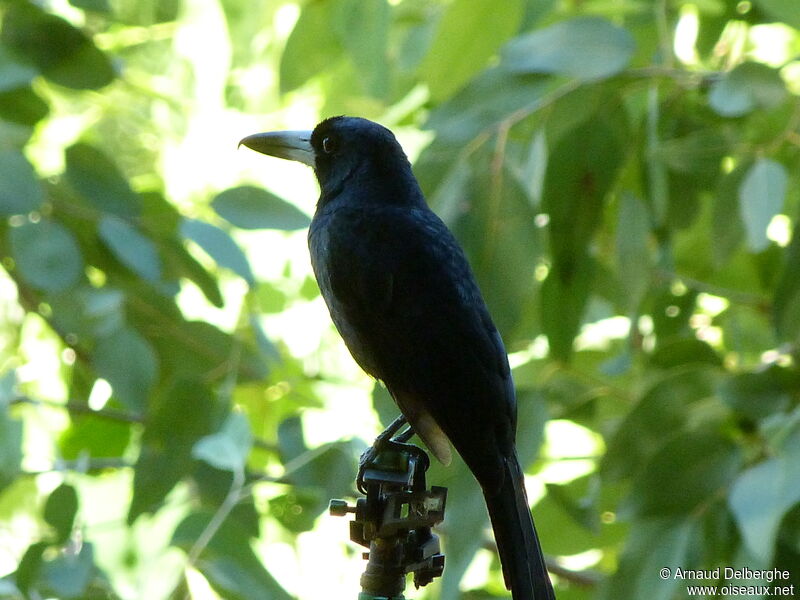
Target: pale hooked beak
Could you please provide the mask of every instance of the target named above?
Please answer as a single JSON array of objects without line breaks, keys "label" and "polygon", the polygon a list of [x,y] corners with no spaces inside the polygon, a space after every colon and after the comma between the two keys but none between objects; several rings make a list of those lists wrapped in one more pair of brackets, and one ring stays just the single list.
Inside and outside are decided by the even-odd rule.
[{"label": "pale hooked beak", "polygon": [[259,133],[247,136],[239,142],[239,146],[243,145],[260,153],[281,158],[300,162],[315,168],[315,156],[313,148],[310,142],[312,132],[308,130],[300,131],[280,131]]}]

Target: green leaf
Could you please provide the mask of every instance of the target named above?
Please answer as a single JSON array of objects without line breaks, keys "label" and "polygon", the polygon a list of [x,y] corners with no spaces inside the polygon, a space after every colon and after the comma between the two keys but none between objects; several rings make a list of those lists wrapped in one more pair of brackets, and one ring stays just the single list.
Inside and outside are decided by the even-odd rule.
[{"label": "green leaf", "polygon": [[134,472],[133,496],[128,515],[128,522],[132,523],[141,513],[154,511],[176,484],[191,471],[193,462],[191,454],[192,448],[197,440],[213,432],[213,424],[217,417],[217,405],[215,396],[209,388],[195,380],[178,379],[171,387],[164,389],[154,398],[142,438],[142,447]]},{"label": "green leaf", "polygon": [[729,142],[717,128],[692,132],[686,135],[661,141],[654,157],[662,161],[673,171],[683,174],[701,174],[714,173],[718,171],[721,160],[729,150]]},{"label": "green leaf", "polygon": [[8,413],[8,405],[14,395],[15,377],[14,371],[9,371],[0,378],[0,492],[15,480],[21,469],[23,432],[23,422],[9,417]]},{"label": "green leaf", "polygon": [[616,571],[602,588],[599,598],[603,600],[637,599],[660,600],[672,600],[678,594],[685,595],[685,587],[679,578],[662,579],[659,575],[660,569],[679,567],[686,568],[691,551],[702,532],[700,525],[695,519],[672,518],[674,519],[649,519],[638,523],[632,529]]},{"label": "green leaf", "polygon": [[[551,89],[551,83],[538,76],[513,75],[498,66],[486,70],[475,77],[451,99],[433,109],[424,128],[436,130],[436,139],[423,153],[415,165],[415,172],[419,175],[420,168],[425,168],[426,154],[437,155],[441,161],[442,144],[453,144],[445,148],[454,154],[462,149],[464,144],[517,111],[531,110],[539,104]],[[454,161],[449,158],[446,164],[452,168]]]},{"label": "green leaf", "polygon": [[800,380],[795,371],[781,367],[773,364],[765,369],[756,372],[739,374],[727,378],[720,389],[720,398],[740,414],[755,420],[759,420],[788,409],[792,398],[792,394],[800,390]]},{"label": "green leaf", "polygon": [[442,17],[432,43],[420,68],[420,76],[428,84],[432,98],[437,101],[447,98],[460,88],[476,73],[483,69],[491,57],[508,38],[516,32],[523,15],[524,2],[517,0],[504,1],[503,10],[498,10],[497,4],[491,0],[456,0],[449,4]]},{"label": "green leaf", "polygon": [[709,93],[709,104],[720,115],[730,117],[736,117],[744,115],[758,108],[767,109],[772,108],[785,100],[788,96],[788,91],[778,71],[760,63],[742,63],[713,84]]},{"label": "green leaf", "polygon": [[98,225],[98,234],[103,241],[116,257],[121,262],[141,277],[150,281],[158,281],[161,277],[161,260],[155,245],[151,240],[125,221],[113,216],[105,216]]},{"label": "green leaf", "polygon": [[95,571],[93,548],[92,544],[88,542],[83,542],[78,553],[63,553],[52,560],[44,562],[41,573],[44,586],[59,598],[72,599],[81,599],[86,597],[85,593]]},{"label": "green leaf", "polygon": [[69,0],[72,5],[87,11],[96,12],[106,14],[111,11],[108,0]]},{"label": "green leaf", "polygon": [[315,1],[304,4],[300,15],[286,43],[280,62],[280,92],[286,93],[299,87],[315,76],[334,65],[344,52],[336,31],[331,25],[335,17],[336,3],[331,1]]},{"label": "green leaf", "polygon": [[754,163],[745,176],[739,189],[739,206],[745,228],[747,243],[751,251],[759,252],[769,247],[770,241],[767,237],[767,227],[774,216],[780,212],[783,207],[788,184],[788,177],[786,170],[782,164],[767,158],[760,158]]},{"label": "green leaf", "polygon": [[46,502],[43,515],[46,522],[55,529],[56,535],[53,543],[61,545],[67,542],[71,536],[75,517],[78,509],[78,497],[75,488],[67,484],[62,484],[51,493]]},{"label": "green leaf", "polygon": [[28,126],[33,126],[47,115],[49,111],[49,105],[29,87],[23,87],[8,92],[0,93],[0,118],[10,122],[17,123]]},{"label": "green leaf", "polygon": [[92,414],[78,416],[73,416],[71,426],[61,436],[59,440],[59,448],[65,460],[74,460],[87,455],[92,458],[113,458],[122,457],[131,439],[132,433],[132,427],[130,423],[115,422]]},{"label": "green leaf", "polygon": [[739,209],[739,189],[743,178],[753,163],[747,162],[738,166],[732,171],[724,175],[720,180],[718,188],[713,200],[713,212],[711,224],[713,240],[712,251],[716,265],[722,265],[729,261],[744,239],[744,228]]},{"label": "green leaf", "polygon": [[75,284],[82,275],[84,265],[80,250],[73,233],[60,223],[47,219],[43,219],[37,223],[27,222],[18,227],[13,227],[10,232],[12,255],[20,272],[25,280],[32,285],[45,291],[56,292],[64,290]]},{"label": "green leaf", "polygon": [[327,505],[329,498],[325,497],[321,490],[295,487],[292,491],[270,498],[269,503],[269,514],[275,518],[281,525],[289,531],[296,534],[312,530],[319,515],[321,505]]},{"label": "green leaf", "polygon": [[38,578],[43,565],[43,555],[49,544],[45,542],[36,542],[28,547],[19,562],[17,570],[15,574],[15,582],[18,589],[27,595],[28,591]]},{"label": "green leaf", "polygon": [[621,283],[625,287],[629,310],[635,310],[649,286],[653,262],[649,245],[650,227],[650,218],[647,208],[644,203],[631,193],[625,193],[621,195],[618,213],[616,244],[618,269]]},{"label": "green leaf", "polygon": [[28,86],[33,78],[37,75],[37,71],[33,68],[18,61],[9,50],[6,46],[0,45],[0,92],[5,92]]},{"label": "green leaf", "polygon": [[721,366],[723,361],[717,353],[707,342],[693,338],[681,338],[679,339],[671,339],[659,344],[650,357],[650,364],[658,368],[667,369],[689,364],[705,363],[710,365]]},{"label": "green leaf", "polygon": [[6,8],[0,40],[21,55],[26,57],[38,68],[42,75],[54,83],[75,89],[97,89],[110,83],[114,77],[114,72],[108,56],[97,48],[92,41],[79,30],[60,17],[45,12],[30,2],[13,2]]},{"label": "green leaf", "polygon": [[510,341],[527,337],[531,320],[537,317],[529,307],[534,303],[536,282],[534,275],[538,256],[543,252],[541,233],[535,223],[536,211],[531,205],[525,191],[506,165],[498,176],[503,178],[503,186],[494,185],[497,179],[483,166],[491,162],[492,156],[488,147],[476,153],[468,165],[469,176],[454,186],[451,192],[442,191],[436,198],[437,202],[452,202],[451,207],[442,206],[443,216],[452,220],[449,224],[463,245],[495,323],[504,339]]},{"label": "green leaf", "polygon": [[197,441],[193,447],[192,452],[194,458],[201,460],[218,469],[222,470],[243,472],[245,464],[253,443],[253,438],[247,417],[240,412],[232,412],[225,421],[218,432],[204,437]]},{"label": "green leaf", "polygon": [[[201,553],[196,565],[216,591],[226,599],[237,600],[291,600],[291,598],[266,569],[252,549],[247,532],[234,521],[229,519],[223,523]],[[187,516],[178,526],[173,535],[172,544],[188,550],[193,547],[209,526],[213,518],[211,513],[194,513]]]},{"label": "green leaf", "polygon": [[578,124],[559,138],[549,155],[543,193],[543,210],[549,215],[549,231],[552,265],[541,290],[542,304],[542,328],[548,338],[552,357],[566,361],[571,354],[573,337],[577,334],[586,304],[595,268],[587,250],[600,223],[604,200],[623,159],[623,140],[626,130],[624,123],[616,115],[598,114],[589,120]]},{"label": "green leaf", "polygon": [[111,384],[113,391],[113,396],[134,413],[141,414],[145,411],[149,394],[156,380],[158,369],[158,361],[152,346],[136,330],[126,327],[98,340],[92,356],[92,363],[97,373]]},{"label": "green leaf", "polygon": [[556,264],[552,266],[540,289],[542,330],[548,339],[551,358],[558,360],[568,360],[572,353],[574,337],[577,335],[588,300],[592,275],[591,264],[584,260],[570,267],[570,271],[566,273],[564,268]]},{"label": "green leaf", "polygon": [[800,278],[796,277],[800,269],[800,223],[794,228],[790,244],[786,251],[786,260],[783,270],[778,279],[774,295],[774,318],[776,331],[782,340],[791,341],[796,340],[800,334]]},{"label": "green leaf", "polygon": [[712,395],[714,391],[713,379],[709,370],[700,367],[689,370],[685,369],[670,373],[646,390],[638,401],[619,423],[607,442],[607,449],[602,464],[603,476],[614,481],[632,477],[647,464],[649,460],[666,442],[669,438],[677,434],[686,424],[692,404]]},{"label": "green leaf", "polygon": [[387,42],[390,36],[391,8],[386,0],[339,0],[335,5],[333,25],[341,44],[349,54],[366,92],[377,97],[383,97],[389,89],[390,81],[390,72],[387,53]]},{"label": "green leaf", "polygon": [[124,218],[133,218],[140,216],[142,203],[140,197],[136,194],[111,160],[99,150],[87,144],[79,143],[68,148],[65,153],[66,169],[66,177],[73,188],[100,211]]},{"label": "green leaf", "polygon": [[675,436],[659,449],[635,479],[626,507],[639,516],[644,517],[689,515],[701,505],[714,499],[720,492],[733,482],[743,462],[741,448],[715,431],[684,431]]},{"label": "green leaf", "polygon": [[0,188],[0,216],[29,213],[38,209],[44,201],[44,195],[35,171],[22,153],[15,150],[0,150],[0,181],[4,182]]},{"label": "green leaf", "polygon": [[729,493],[728,502],[749,551],[764,564],[771,564],[780,524],[785,514],[800,501],[800,429],[795,428],[794,432],[785,441],[775,456],[763,461],[740,474]]},{"label": "green leaf", "polygon": [[581,17],[556,23],[548,27],[517,37],[505,46],[502,59],[511,71],[521,73],[556,73],[584,80],[606,78],[619,72],[627,66],[635,50],[635,41],[627,30],[598,17]]},{"label": "green leaf", "polygon": [[219,215],[235,226],[245,229],[264,229],[295,230],[307,227],[310,223],[309,217],[293,205],[278,197],[264,190],[251,186],[243,186],[226,190],[218,195],[212,202],[212,206]]},{"label": "green leaf", "polygon": [[165,267],[165,279],[172,280],[184,277],[196,284],[210,303],[219,308],[225,304],[216,278],[210,273],[193,257],[179,240],[171,237],[161,240],[160,248]]},{"label": "green leaf", "polygon": [[754,0],[754,3],[770,16],[774,19],[782,21],[791,26],[796,28],[800,28],[800,6],[793,0]]},{"label": "green leaf", "polygon": [[245,254],[227,232],[211,224],[191,219],[184,219],[181,224],[180,231],[183,236],[190,239],[196,243],[221,266],[231,270],[241,277],[251,286],[255,284],[255,279],[248,260]]}]

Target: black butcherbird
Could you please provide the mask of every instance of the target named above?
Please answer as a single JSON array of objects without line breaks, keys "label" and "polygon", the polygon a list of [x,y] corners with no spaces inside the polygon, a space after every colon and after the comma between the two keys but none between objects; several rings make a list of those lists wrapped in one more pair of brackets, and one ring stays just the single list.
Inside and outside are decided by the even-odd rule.
[{"label": "black butcherbird", "polygon": [[260,133],[243,138],[241,144],[265,154],[301,162],[313,167],[321,190],[308,238],[313,269],[335,325],[358,364],[373,377],[383,381],[413,429],[438,459],[447,464],[450,459],[449,439],[481,485],[491,519],[506,582],[515,600],[547,600],[555,598],[532,520],[515,446],[516,400],[507,355],[461,248],[443,222],[429,209],[405,155],[391,131],[369,120],[350,117],[333,117],[322,122],[313,130]]}]

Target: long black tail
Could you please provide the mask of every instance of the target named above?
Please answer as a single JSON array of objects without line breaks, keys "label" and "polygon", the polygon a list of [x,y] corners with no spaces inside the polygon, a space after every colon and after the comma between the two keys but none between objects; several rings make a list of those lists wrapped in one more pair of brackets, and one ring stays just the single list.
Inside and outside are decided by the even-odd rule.
[{"label": "long black tail", "polygon": [[502,488],[494,493],[488,490],[483,490],[493,528],[507,588],[511,590],[513,600],[555,600],[555,595],[545,565],[544,558],[533,522],[525,490],[522,471],[515,455],[506,459],[506,476]]}]

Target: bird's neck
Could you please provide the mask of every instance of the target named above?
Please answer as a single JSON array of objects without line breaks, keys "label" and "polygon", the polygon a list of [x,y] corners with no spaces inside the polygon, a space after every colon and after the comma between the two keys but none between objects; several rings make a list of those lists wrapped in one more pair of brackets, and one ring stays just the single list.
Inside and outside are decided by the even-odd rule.
[{"label": "bird's neck", "polygon": [[383,164],[363,163],[337,176],[329,178],[321,185],[321,193],[318,205],[320,207],[342,203],[352,206],[362,205],[365,207],[377,205],[406,205],[410,207],[426,206],[424,197],[408,165],[402,165],[398,168],[387,169]]}]

